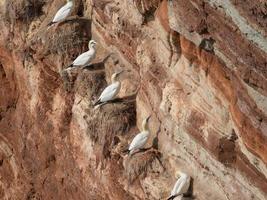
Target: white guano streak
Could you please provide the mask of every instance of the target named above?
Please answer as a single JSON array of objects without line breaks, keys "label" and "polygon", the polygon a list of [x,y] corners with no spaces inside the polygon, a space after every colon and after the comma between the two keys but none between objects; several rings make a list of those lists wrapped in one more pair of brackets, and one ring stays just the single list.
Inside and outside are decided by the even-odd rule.
[{"label": "white guano streak", "polygon": [[242,33],[246,35],[249,40],[253,42],[262,50],[267,53],[267,39],[264,38],[259,31],[256,30],[250,26],[245,18],[240,15],[237,9],[235,9],[235,8],[229,0],[208,0],[209,4],[214,7],[222,7],[225,13],[232,18],[233,21]]}]

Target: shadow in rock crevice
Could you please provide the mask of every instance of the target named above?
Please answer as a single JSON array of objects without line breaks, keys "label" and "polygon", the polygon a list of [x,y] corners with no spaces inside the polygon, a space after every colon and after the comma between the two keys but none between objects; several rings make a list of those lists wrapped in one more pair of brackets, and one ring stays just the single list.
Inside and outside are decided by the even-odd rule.
[{"label": "shadow in rock crevice", "polygon": [[132,95],[119,98],[119,97],[109,101],[106,101],[108,102],[104,105],[102,106],[105,106],[107,104],[113,104],[128,103],[132,103],[136,101],[136,98],[137,94],[132,94]]},{"label": "shadow in rock crevice", "polygon": [[101,70],[105,70],[105,65],[106,61],[110,58],[111,55],[113,55],[113,53],[108,54],[102,61],[101,61],[97,63],[93,63],[86,66],[82,67],[83,70],[96,71]]}]

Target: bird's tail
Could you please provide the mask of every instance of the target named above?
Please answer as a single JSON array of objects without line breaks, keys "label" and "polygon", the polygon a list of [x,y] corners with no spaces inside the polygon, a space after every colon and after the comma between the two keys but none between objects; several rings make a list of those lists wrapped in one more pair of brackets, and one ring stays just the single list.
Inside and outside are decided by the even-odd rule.
[{"label": "bird's tail", "polygon": [[72,68],[73,67],[73,63],[71,64],[66,68]]},{"label": "bird's tail", "polygon": [[180,197],[178,198],[179,200],[183,199],[183,195],[171,195],[170,198],[169,196],[167,200],[172,200],[176,198],[176,197]]},{"label": "bird's tail", "polygon": [[177,196],[171,195],[170,198],[169,196],[167,200],[172,200]]},{"label": "bird's tail", "polygon": [[123,149],[122,153],[130,154],[130,150],[128,149],[124,150]]},{"label": "bird's tail", "polygon": [[101,102],[99,98],[93,105],[94,106],[96,106],[100,104]]},{"label": "bird's tail", "polygon": [[66,68],[63,70],[70,70],[73,66],[73,64],[71,64]]},{"label": "bird's tail", "polygon": [[48,23],[47,26],[48,27],[54,24],[55,22],[52,21]]}]

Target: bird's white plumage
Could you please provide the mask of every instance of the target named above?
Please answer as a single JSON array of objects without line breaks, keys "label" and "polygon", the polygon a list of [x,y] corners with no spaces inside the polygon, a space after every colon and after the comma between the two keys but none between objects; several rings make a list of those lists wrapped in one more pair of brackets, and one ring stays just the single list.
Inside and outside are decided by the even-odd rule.
[{"label": "bird's white plumage", "polygon": [[149,135],[149,131],[145,130],[147,131],[143,131],[135,136],[130,145],[128,149],[131,152],[129,153],[133,152],[138,149],[142,148],[146,143]]},{"label": "bird's white plumage", "polygon": [[190,184],[190,176],[186,175],[188,174],[183,173],[182,172],[180,177],[176,182],[171,192],[171,196],[176,196],[186,193],[188,191]]},{"label": "bird's white plumage", "polygon": [[137,151],[135,150],[141,149],[146,143],[148,139],[149,135],[150,131],[149,133],[148,120],[150,119],[151,115],[149,116],[142,121],[142,131],[140,133],[136,135],[129,146],[128,150],[130,155],[131,155],[135,152]]},{"label": "bird's white plumage", "polygon": [[101,102],[106,102],[111,100],[114,99],[119,92],[120,91],[121,83],[118,81],[115,82],[106,87],[104,90],[101,94],[98,100]]},{"label": "bird's white plumage", "polygon": [[95,55],[95,49],[93,48],[92,47],[89,51],[85,52],[80,55],[73,61],[73,65],[76,66],[83,66],[88,64],[94,59]]},{"label": "bird's white plumage", "polygon": [[55,16],[54,17],[52,21],[53,22],[55,23],[60,21],[63,20],[70,15],[72,10],[73,4],[72,0],[71,2],[70,0],[69,2],[59,9]]}]

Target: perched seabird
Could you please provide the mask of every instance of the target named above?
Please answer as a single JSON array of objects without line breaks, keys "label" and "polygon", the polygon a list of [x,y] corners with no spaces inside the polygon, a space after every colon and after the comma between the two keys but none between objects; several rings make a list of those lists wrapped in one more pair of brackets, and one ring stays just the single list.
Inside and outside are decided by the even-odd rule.
[{"label": "perched seabird", "polygon": [[107,86],[101,94],[97,101],[95,102],[94,106],[101,104],[104,104],[111,100],[113,100],[119,92],[121,87],[121,82],[118,80],[117,80],[119,73],[120,75],[123,71],[122,69],[122,71],[114,73],[111,78],[111,82],[113,82],[108,86]]},{"label": "perched seabird", "polygon": [[129,155],[131,155],[135,152],[143,147],[146,143],[148,139],[150,133],[148,125],[148,122],[151,116],[151,115],[149,116],[143,120],[142,125],[142,131],[136,135],[129,146],[128,151]]},{"label": "perched seabird", "polygon": [[177,173],[176,171],[176,177],[178,178],[179,175],[179,179],[176,182],[171,192],[171,194],[169,198],[166,200],[172,200],[178,196],[182,195],[188,192],[188,191],[190,184],[190,176],[182,172],[178,171]]},{"label": "perched seabird", "polygon": [[58,22],[63,20],[68,17],[71,13],[73,6],[73,0],[67,0],[67,2],[64,6],[60,8],[56,14],[53,19],[47,26],[50,26]]},{"label": "perched seabird", "polygon": [[89,50],[83,53],[76,58],[71,65],[70,65],[65,69],[68,69],[72,67],[82,66],[86,66],[87,65],[94,59],[96,52],[95,45],[97,44],[94,40],[90,40],[88,46]]}]

